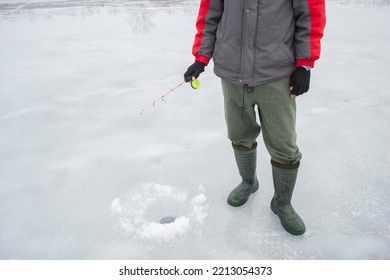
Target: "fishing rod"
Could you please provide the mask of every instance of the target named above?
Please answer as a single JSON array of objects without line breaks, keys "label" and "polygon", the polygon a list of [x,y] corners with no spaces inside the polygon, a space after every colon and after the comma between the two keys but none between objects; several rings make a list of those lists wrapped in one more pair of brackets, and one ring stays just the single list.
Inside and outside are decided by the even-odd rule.
[{"label": "fishing rod", "polygon": [[[154,107],[156,103],[160,101],[164,101],[164,98],[168,95],[175,91],[178,88],[185,83],[187,83],[187,81],[183,81],[158,98],[146,106],[141,110],[140,115],[146,110],[151,107]],[[190,84],[193,89],[197,89],[200,87],[200,83],[199,80],[195,79],[191,81]]]}]

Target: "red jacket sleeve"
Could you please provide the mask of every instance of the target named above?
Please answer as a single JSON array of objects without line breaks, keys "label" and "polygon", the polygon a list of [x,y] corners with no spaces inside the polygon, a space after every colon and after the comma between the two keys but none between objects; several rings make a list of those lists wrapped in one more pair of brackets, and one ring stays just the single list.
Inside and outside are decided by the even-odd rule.
[{"label": "red jacket sleeve", "polygon": [[295,45],[296,66],[307,66],[314,67],[314,62],[320,58],[321,48],[321,41],[326,23],[325,0],[299,0],[299,6],[294,9],[296,22]]},{"label": "red jacket sleeve", "polygon": [[195,60],[208,64],[213,54],[216,37],[216,32],[223,10],[223,0],[201,0],[197,19],[196,24],[197,31],[194,42],[192,52],[195,57]]}]

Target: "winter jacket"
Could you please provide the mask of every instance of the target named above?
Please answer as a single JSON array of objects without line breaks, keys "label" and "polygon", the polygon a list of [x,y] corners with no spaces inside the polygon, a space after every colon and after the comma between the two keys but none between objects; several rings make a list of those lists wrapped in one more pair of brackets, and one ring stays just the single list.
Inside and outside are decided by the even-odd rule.
[{"label": "winter jacket", "polygon": [[213,58],[215,75],[237,84],[243,84],[256,85],[285,77],[290,76],[295,67],[302,66],[314,67],[314,61],[320,58],[320,43],[325,25],[325,0],[201,0],[196,25],[197,31],[192,49],[196,61],[200,61],[206,64]]}]

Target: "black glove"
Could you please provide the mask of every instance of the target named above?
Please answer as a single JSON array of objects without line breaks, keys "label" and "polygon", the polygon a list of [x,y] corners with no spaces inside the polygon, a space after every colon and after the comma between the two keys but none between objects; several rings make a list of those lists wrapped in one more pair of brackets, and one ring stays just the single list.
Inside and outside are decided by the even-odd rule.
[{"label": "black glove", "polygon": [[203,63],[198,61],[195,61],[192,65],[188,67],[187,71],[184,74],[184,78],[186,82],[188,82],[192,80],[192,77],[198,78],[200,74],[200,73],[204,72],[204,71],[206,64]]},{"label": "black glove", "polygon": [[310,80],[310,70],[306,70],[304,67],[297,67],[292,74],[290,78],[290,89],[292,86],[291,94],[296,95],[296,96],[301,95],[309,90]]}]

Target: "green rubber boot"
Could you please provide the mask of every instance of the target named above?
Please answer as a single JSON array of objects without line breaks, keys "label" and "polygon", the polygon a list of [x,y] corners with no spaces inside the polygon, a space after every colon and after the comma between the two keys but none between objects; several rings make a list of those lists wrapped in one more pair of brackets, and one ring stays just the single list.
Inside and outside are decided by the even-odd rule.
[{"label": "green rubber boot", "polygon": [[272,162],[272,168],[273,178],[275,193],[273,198],[271,202],[271,208],[274,213],[278,216],[284,229],[291,234],[296,235],[302,235],[305,231],[305,225],[301,218],[295,211],[291,204],[292,196],[298,172],[299,162],[294,165],[283,165]]},{"label": "green rubber boot", "polygon": [[259,187],[258,180],[256,174],[256,167],[257,149],[256,151],[257,144],[254,144],[251,149],[247,149],[233,144],[234,152],[235,157],[240,176],[242,177],[242,181],[237,187],[232,190],[227,199],[227,203],[232,206],[237,207],[241,206],[247,202],[251,194],[257,191]]}]

